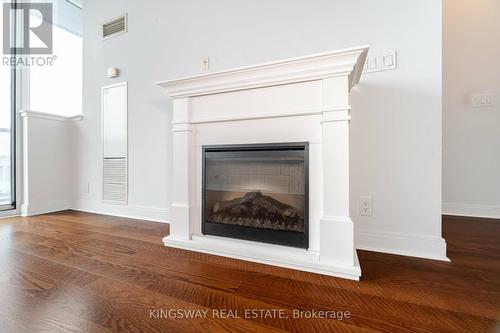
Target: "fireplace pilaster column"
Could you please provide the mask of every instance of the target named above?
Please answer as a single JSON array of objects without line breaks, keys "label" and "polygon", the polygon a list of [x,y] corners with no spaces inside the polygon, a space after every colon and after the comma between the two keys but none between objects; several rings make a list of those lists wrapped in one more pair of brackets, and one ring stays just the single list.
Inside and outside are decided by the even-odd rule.
[{"label": "fireplace pilaster column", "polygon": [[322,120],[323,138],[323,211],[320,227],[320,261],[325,262],[335,261],[347,265],[353,265],[354,261],[353,226],[349,211],[349,129],[350,111],[348,95],[349,91],[349,76],[340,76],[323,80],[322,97],[323,116]]},{"label": "fireplace pilaster column", "polygon": [[191,184],[190,169],[192,156],[192,152],[190,114],[190,98],[179,98],[173,100],[173,119],[172,123],[173,143],[173,200],[170,210],[170,238],[187,239],[191,239],[190,214],[190,192]]}]

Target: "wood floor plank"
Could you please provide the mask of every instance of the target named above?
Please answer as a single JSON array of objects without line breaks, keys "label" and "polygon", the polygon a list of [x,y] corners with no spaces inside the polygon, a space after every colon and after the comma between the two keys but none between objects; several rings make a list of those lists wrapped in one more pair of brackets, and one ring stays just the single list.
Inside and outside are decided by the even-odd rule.
[{"label": "wood floor plank", "polygon": [[[492,332],[500,326],[500,222],[491,220],[450,217],[443,218],[443,230],[448,246],[449,263],[362,251],[358,251],[363,271],[362,282],[356,282],[238,260],[164,247],[161,240],[169,231],[166,224],[70,211],[26,218],[12,218],[0,220],[0,331],[33,332],[277,332]],[[209,314],[204,320],[194,319],[152,318],[149,310],[156,308],[171,309],[204,310]],[[219,318],[213,315],[222,309],[229,309],[241,314],[247,309],[282,310],[288,317]],[[348,310],[351,316],[342,320],[311,318],[293,319],[293,310]]]},{"label": "wood floor plank", "polygon": [[71,241],[52,243],[52,239],[42,236],[19,231],[13,234],[13,238],[19,242],[15,247],[30,253],[35,253],[40,256],[61,262],[66,262],[76,267],[85,267],[90,271],[106,272],[112,274],[118,271],[123,275],[134,277],[138,280],[149,282],[157,280],[161,277],[173,279],[187,280],[192,283],[206,286],[211,288],[234,292],[239,285],[239,282],[229,279],[214,277],[210,274],[204,274],[193,272],[191,274],[147,262],[143,259],[135,259],[125,255],[120,256],[119,252],[110,253],[100,250],[90,249],[84,245],[70,242]]},{"label": "wood floor plank", "polygon": [[[46,269],[54,266],[49,262],[38,263],[36,258],[14,255],[12,248],[9,253],[3,252],[0,261],[0,275],[1,279],[0,301],[1,306],[0,311],[0,332],[110,332],[110,331],[79,316],[75,316],[73,309],[65,301],[61,299],[59,290],[64,281],[70,281],[75,285],[84,285],[92,281],[85,273],[83,277],[78,277],[79,273],[74,271],[70,272],[66,270],[54,277],[54,271]],[[49,295],[57,300],[53,303],[46,301]]]},{"label": "wood floor plank", "polygon": [[[156,332],[165,330],[173,332],[205,332],[207,327],[213,332],[244,332],[253,331],[257,332],[272,331],[277,332],[281,331],[268,326],[240,320],[236,323],[232,322],[220,322],[216,320],[209,314],[205,320],[200,319],[180,321],[174,326],[162,323],[163,318],[151,318],[148,311],[152,308],[173,309],[178,308],[187,309],[201,309],[191,304],[172,297],[166,297],[148,289],[128,283],[127,280],[113,280],[95,275],[91,278],[87,278],[84,284],[79,283],[80,279],[71,279],[63,278],[57,286],[57,290],[50,293],[44,292],[37,296],[47,302],[57,302],[57,306],[51,306],[52,309],[61,307],[70,308],[80,316],[92,321],[96,325],[103,326],[114,331]],[[81,276],[94,275],[83,270],[60,263],[20,251],[14,250],[10,257],[13,262],[29,263],[29,269],[40,273],[49,280],[53,275],[64,277],[68,268],[72,268],[75,274]],[[91,301],[103,307],[86,309],[84,300]],[[114,319],[101,319],[101,313],[105,313]],[[44,267],[50,267],[50,270],[43,270]],[[134,318],[135,321],[130,321],[126,318]],[[144,323],[152,323],[155,324],[151,326]]]},{"label": "wood floor plank", "polygon": [[[154,276],[145,271],[135,270],[127,270],[124,266],[120,266],[115,263],[111,264],[104,263],[102,257],[98,260],[92,259],[87,256],[81,257],[73,253],[81,254],[85,251],[76,250],[73,246],[59,245],[55,248],[42,245],[47,240],[42,238],[31,236],[27,242],[25,238],[18,238],[19,232],[14,235],[15,240],[18,241],[17,249],[33,254],[52,261],[66,264],[88,270],[115,280],[123,284],[135,284],[153,291],[162,292],[162,288],[157,288],[157,284],[176,286],[176,292],[175,296],[178,301],[177,304],[184,300],[198,305],[202,305],[202,301],[201,296],[206,297],[213,300],[215,292],[223,289],[217,288],[209,288],[200,284],[194,278],[184,279],[176,279]],[[239,303],[242,306],[234,307],[234,302],[228,303],[217,303],[215,309],[235,309],[242,313],[246,309],[276,309],[275,305],[252,301],[248,299],[240,298]],[[303,321],[289,328],[293,331],[303,332],[337,328],[344,325],[339,322],[328,322],[324,321],[312,322]],[[284,325],[281,323],[271,322],[277,328],[285,328],[291,325]],[[194,295],[195,293],[199,297],[195,299],[189,299],[186,295]],[[354,330],[350,330],[344,327],[342,331],[349,332],[360,331],[360,329]],[[269,323],[265,321],[260,321],[256,317],[256,322]],[[185,288],[179,288],[182,284]],[[225,295],[230,295],[226,291]],[[299,330],[293,328],[297,326]],[[58,272],[57,275],[63,275]],[[118,270],[119,274],[115,274]],[[58,271],[53,269],[54,272]]]},{"label": "wood floor plank", "polygon": [[[175,261],[165,260],[171,256],[167,248],[159,246],[162,256],[158,256],[158,249],[145,248],[141,250],[129,243],[127,239],[114,237],[112,241],[97,241],[93,239],[96,235],[105,236],[98,233],[90,233],[88,239],[80,240],[78,245],[72,245],[78,247],[80,252],[86,256],[100,256],[101,260],[105,258],[111,262],[122,263],[126,265],[134,261],[128,256],[148,255],[148,264],[143,264],[140,256],[133,267],[141,267],[147,271],[173,270],[177,272],[184,272],[191,275],[188,279],[193,283],[196,275],[201,276],[207,273],[216,279],[229,280],[230,276],[236,284],[249,276],[248,271],[218,267],[201,262],[189,260],[185,258],[175,257]],[[403,268],[415,276],[411,284],[402,282],[397,269],[393,269],[392,279],[384,279],[385,288],[381,289],[376,286],[370,289],[362,282],[360,292],[392,299],[403,299],[407,302],[422,305],[434,306],[445,310],[461,311],[473,315],[483,315],[489,318],[496,318],[497,310],[496,303],[488,302],[493,296],[491,292],[484,297],[475,297],[470,291],[467,296],[446,292],[448,287],[414,279],[418,277],[416,270],[410,271],[411,266]],[[249,279],[258,285],[266,282],[268,275],[254,272]],[[422,263],[423,269],[428,279],[430,273],[443,272],[443,269],[426,269],[427,260]],[[386,263],[397,261],[398,256],[381,255],[386,259]],[[448,281],[454,276],[455,272],[447,272],[449,276],[440,277],[441,281]],[[434,292],[422,292],[422,287],[427,283],[427,290],[431,289]],[[37,239],[36,244],[44,244],[46,240]],[[43,236],[52,234],[46,233],[45,229],[41,229]],[[67,245],[72,238],[65,237]],[[451,267],[446,263],[441,263],[442,266]],[[468,302],[463,302],[464,297],[468,298]],[[288,279],[284,279],[282,283],[287,283]],[[472,275],[468,280],[476,278]],[[372,254],[372,257],[377,257],[377,254]],[[115,255],[121,256],[124,258],[117,258]],[[355,287],[361,284],[354,283]],[[115,248],[111,244],[116,244]]]}]

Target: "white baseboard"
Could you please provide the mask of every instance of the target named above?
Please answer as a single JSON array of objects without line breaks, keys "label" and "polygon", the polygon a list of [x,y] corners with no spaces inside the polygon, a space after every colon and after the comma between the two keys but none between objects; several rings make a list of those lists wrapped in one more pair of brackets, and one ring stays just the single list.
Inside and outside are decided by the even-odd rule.
[{"label": "white baseboard", "polygon": [[370,230],[356,230],[355,235],[355,240],[356,248],[362,250],[366,250],[394,254],[445,261],[449,261],[446,255],[446,241],[441,237],[434,237],[430,236],[401,233],[381,232]]},{"label": "white baseboard", "polygon": [[145,220],[159,222],[168,223],[169,217],[169,209],[163,208],[150,207],[126,205],[114,205],[102,203],[101,201],[95,200],[78,199],[71,201],[70,208],[74,210],[122,217]]},{"label": "white baseboard", "polygon": [[31,216],[49,213],[59,211],[66,210],[70,208],[70,200],[52,200],[54,201],[35,202],[29,203],[25,203],[21,204],[21,216]]},{"label": "white baseboard", "polygon": [[500,206],[488,205],[465,204],[461,203],[443,203],[443,215],[448,215],[474,217],[491,218],[500,219]]}]

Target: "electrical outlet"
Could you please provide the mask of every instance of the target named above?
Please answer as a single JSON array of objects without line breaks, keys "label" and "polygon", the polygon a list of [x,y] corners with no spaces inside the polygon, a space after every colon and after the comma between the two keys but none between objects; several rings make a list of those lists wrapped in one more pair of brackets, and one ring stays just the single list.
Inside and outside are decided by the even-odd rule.
[{"label": "electrical outlet", "polygon": [[209,70],[209,57],[207,56],[203,58],[201,64],[201,70],[204,72]]},{"label": "electrical outlet", "polygon": [[362,216],[372,216],[372,197],[370,196],[361,196],[359,202],[359,215]]}]

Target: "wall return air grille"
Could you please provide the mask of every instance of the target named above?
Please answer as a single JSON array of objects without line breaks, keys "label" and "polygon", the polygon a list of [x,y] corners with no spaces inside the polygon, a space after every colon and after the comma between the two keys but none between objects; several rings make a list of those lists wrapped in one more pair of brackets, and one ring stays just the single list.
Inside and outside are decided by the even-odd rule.
[{"label": "wall return air grille", "polygon": [[104,39],[118,35],[126,32],[127,30],[127,15],[125,14],[121,16],[113,19],[106,22],[102,25],[102,35],[103,39]]},{"label": "wall return air grille", "polygon": [[127,82],[122,82],[117,84],[102,87],[102,106],[101,110],[102,116],[103,164],[103,201],[112,204],[127,204],[128,182],[128,169],[127,162],[128,150],[127,117]]},{"label": "wall return air grille", "polygon": [[112,203],[127,204],[127,162],[126,158],[103,158],[103,200]]}]

